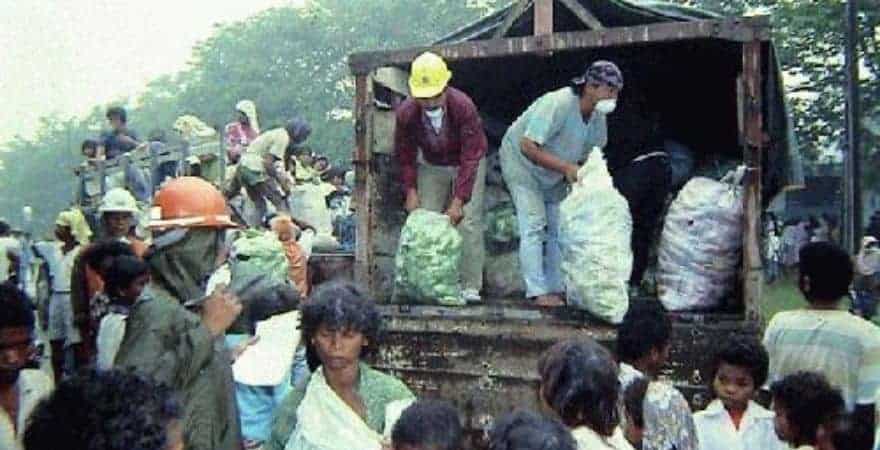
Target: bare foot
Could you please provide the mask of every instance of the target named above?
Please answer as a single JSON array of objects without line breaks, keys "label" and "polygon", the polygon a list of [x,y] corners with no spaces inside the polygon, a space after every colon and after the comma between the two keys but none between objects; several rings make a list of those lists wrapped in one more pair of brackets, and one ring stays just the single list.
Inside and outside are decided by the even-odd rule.
[{"label": "bare foot", "polygon": [[542,307],[560,307],[565,305],[565,303],[561,296],[554,294],[549,294],[547,295],[542,295],[537,297],[535,301],[535,305]]}]

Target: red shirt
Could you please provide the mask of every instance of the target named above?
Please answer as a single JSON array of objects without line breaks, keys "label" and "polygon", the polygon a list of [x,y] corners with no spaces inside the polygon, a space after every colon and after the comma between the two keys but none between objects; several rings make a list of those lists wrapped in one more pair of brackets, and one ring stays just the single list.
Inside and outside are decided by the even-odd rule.
[{"label": "red shirt", "polygon": [[409,98],[399,105],[396,111],[396,122],[394,142],[395,150],[402,171],[402,181],[405,191],[417,187],[417,165],[419,150],[421,150],[424,160],[433,165],[458,167],[458,174],[456,178],[453,195],[466,202],[470,199],[480,162],[486,153],[488,144],[477,109],[472,100],[462,91],[449,87],[446,91],[445,110],[442,127],[439,133],[435,132],[421,106],[414,99]]}]

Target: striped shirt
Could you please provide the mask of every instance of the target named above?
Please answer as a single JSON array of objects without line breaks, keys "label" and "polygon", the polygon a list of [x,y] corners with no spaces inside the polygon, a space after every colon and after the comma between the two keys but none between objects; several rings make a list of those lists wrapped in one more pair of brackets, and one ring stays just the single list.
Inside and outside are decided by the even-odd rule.
[{"label": "striped shirt", "polygon": [[880,387],[880,329],[872,323],[845,311],[833,310],[798,310],[778,313],[771,321],[765,333],[764,344],[770,356],[770,374],[768,382],[772,383],[798,371],[812,371],[824,375],[832,385],[840,389],[848,410],[852,411],[856,405],[874,404],[875,395]]}]

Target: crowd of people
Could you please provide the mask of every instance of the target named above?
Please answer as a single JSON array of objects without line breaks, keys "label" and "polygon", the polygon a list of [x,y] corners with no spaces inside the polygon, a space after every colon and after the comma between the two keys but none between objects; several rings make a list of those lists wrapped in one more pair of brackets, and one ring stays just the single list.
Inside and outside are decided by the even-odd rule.
[{"label": "crowd of people", "polygon": [[[144,191],[153,205],[145,218],[143,201],[128,185],[107,190],[92,221],[76,207],[58,214],[54,241],[34,246],[49,268],[50,294],[45,304],[35,303],[12,281],[0,287],[0,449],[179,450],[454,450],[467,446],[461,412],[447,400],[423,398],[402,380],[371,367],[369,360],[383,348],[383,317],[374,301],[357,286],[341,280],[311,287],[307,261],[327,227],[301,218],[312,192],[327,208],[333,202],[348,211],[346,176],[305,146],[312,129],[304,118],[293,118],[282,127],[261,132],[253,101],[236,104],[237,119],[224,129],[231,182],[222,186],[177,173]],[[669,314],[656,299],[634,300],[618,326],[614,353],[589,337],[557,342],[535,362],[537,410],[518,409],[496,418],[486,431],[490,450],[650,450],[771,449],[866,450],[873,447],[880,382],[880,330],[873,324],[841,308],[857,272],[851,257],[826,239],[802,239],[803,227],[789,233],[798,238],[794,267],[806,308],[774,315],[761,340],[735,333],[717,344],[706,385],[714,400],[702,411],[693,412],[684,394],[661,377],[670,357],[673,328]],[[559,273],[558,218],[562,192],[578,178],[578,161],[607,141],[605,116],[613,112],[624,78],[614,63],[598,61],[568,86],[539,98],[509,129],[501,149],[502,171],[516,206],[521,234],[520,253],[527,293],[541,307],[564,303]],[[475,106],[467,95],[447,85],[452,76],[440,57],[427,53],[412,63],[411,98],[398,106],[395,144],[407,211],[425,208],[445,213],[467,241],[461,277],[467,302],[479,301],[483,275],[481,199],[486,169],[486,138]],[[280,382],[253,384],[234,376],[234,366],[259,340],[256,324],[296,310],[299,336],[271,365],[283,367]],[[114,159],[143,144],[128,126],[124,109],[114,108],[106,114],[114,131],[82,145],[89,159]],[[626,197],[643,205],[631,244],[637,260],[630,283],[640,283],[655,218],[648,193],[639,191]],[[650,173],[667,164],[668,155],[652,150],[625,162],[626,173]],[[47,336],[51,358],[42,369],[37,336]],[[237,197],[253,204],[253,215],[237,213],[231,205]],[[270,279],[275,267],[266,262],[277,256],[283,261],[282,280]],[[189,117],[178,124],[180,130],[204,130]]]},{"label": "crowd of people", "polygon": [[[35,335],[38,326],[29,299],[10,282],[0,286],[0,444],[10,449],[223,449],[262,448],[268,450],[337,449],[453,450],[463,448],[466,438],[460,412],[450,402],[419,397],[402,380],[370,367],[369,357],[382,348],[382,317],[373,301],[354,285],[338,281],[320,286],[298,305],[307,369],[289,381],[285,394],[269,413],[264,441],[244,439],[244,420],[230,372],[232,357],[222,338],[243,307],[234,293],[221,289],[208,296],[169,282],[167,269],[196,254],[204,256],[222,228],[187,228],[182,247],[172,244],[143,261],[126,245],[105,245],[90,261],[97,261],[112,311],[125,311],[121,341],[115,344],[115,356],[59,378],[55,388],[48,373],[31,368],[36,358]],[[487,434],[491,450],[768,449],[870,450],[874,443],[875,413],[880,386],[880,333],[874,325],[838,308],[852,278],[853,266],[848,255],[830,243],[810,243],[800,251],[799,280],[807,308],[776,314],[760,341],[748,335],[732,335],[718,345],[708,370],[707,386],[714,400],[702,411],[692,412],[683,394],[659,376],[670,355],[672,322],[659,302],[635,302],[618,328],[615,354],[588,337],[558,342],[536,360],[538,411],[518,410],[496,418]],[[184,307],[191,298],[202,298],[198,314]]]},{"label": "crowd of people", "polygon": [[[207,179],[222,189],[231,203],[238,220],[251,227],[266,225],[271,215],[297,210],[300,220],[311,224],[317,235],[317,246],[327,250],[352,251],[354,246],[352,204],[351,200],[353,173],[343,167],[334,167],[328,157],[314,152],[306,142],[311,134],[311,125],[302,117],[294,117],[282,127],[261,131],[258,120],[256,104],[249,100],[242,100],[235,105],[235,119],[223,128],[223,141],[226,157],[226,172],[221,178],[216,167],[217,154],[192,155],[183,162],[163,160],[154,167],[141,167],[137,164],[127,164],[120,171],[104,176],[104,191],[121,188],[131,193],[141,208],[146,209],[152,199],[153,192],[169,180],[178,176],[192,174]],[[164,132],[154,130],[144,142],[138,138],[138,133],[129,126],[126,109],[112,106],[105,114],[111,130],[101,134],[99,138],[85,140],[81,145],[85,168],[95,169],[100,164],[141,149],[158,157],[166,148]],[[174,129],[181,140],[190,145],[214,142],[217,132],[195,116],[185,115],[175,120]],[[93,179],[82,186],[83,197],[101,197],[101,183]]]}]

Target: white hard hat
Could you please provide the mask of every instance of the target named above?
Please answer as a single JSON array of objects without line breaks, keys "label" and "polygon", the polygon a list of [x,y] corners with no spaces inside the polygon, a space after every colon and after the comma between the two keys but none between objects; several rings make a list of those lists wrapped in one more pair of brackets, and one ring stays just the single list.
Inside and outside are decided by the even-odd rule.
[{"label": "white hard hat", "polygon": [[114,212],[125,212],[134,214],[139,212],[135,198],[128,191],[123,188],[115,188],[110,190],[104,195],[99,208],[99,213]]}]

